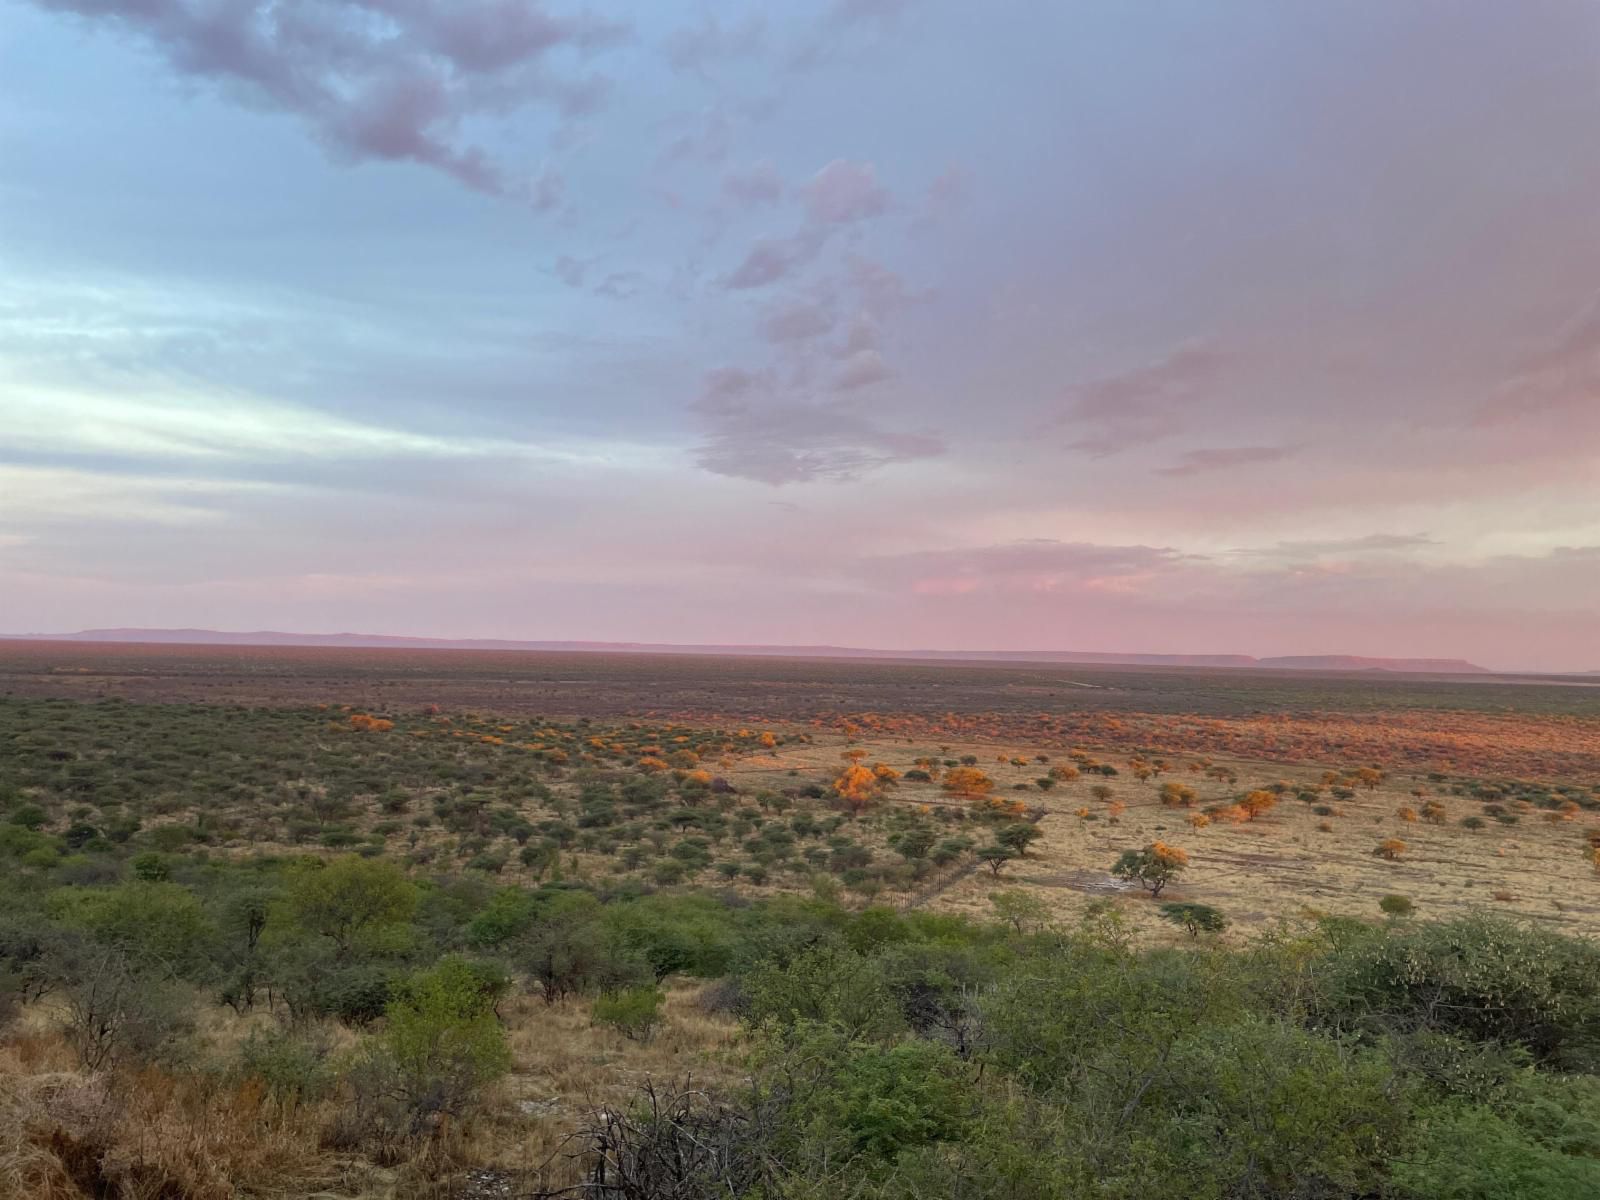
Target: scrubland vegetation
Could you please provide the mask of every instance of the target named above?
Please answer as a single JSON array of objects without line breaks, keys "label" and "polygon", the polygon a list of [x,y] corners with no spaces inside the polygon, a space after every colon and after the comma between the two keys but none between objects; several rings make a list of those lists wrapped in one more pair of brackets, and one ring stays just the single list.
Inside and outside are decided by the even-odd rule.
[{"label": "scrubland vegetation", "polygon": [[375,1197],[890,1198],[1575,1198],[1600,1194],[1599,792],[1592,777],[1411,771],[1384,759],[1244,760],[1169,747],[970,737],[919,734],[910,719],[738,724],[365,704],[138,703],[16,696],[0,699],[0,1194],[52,1198]]}]

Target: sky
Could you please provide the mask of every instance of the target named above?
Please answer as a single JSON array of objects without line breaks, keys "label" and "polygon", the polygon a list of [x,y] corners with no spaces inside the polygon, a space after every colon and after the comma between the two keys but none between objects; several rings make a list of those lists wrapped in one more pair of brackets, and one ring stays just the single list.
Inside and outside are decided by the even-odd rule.
[{"label": "sky", "polygon": [[0,0],[0,633],[142,626],[741,644],[1464,657],[1498,669],[1600,669],[1600,7],[1583,0],[1356,0],[1352,3],[888,0],[618,4],[533,0]]}]

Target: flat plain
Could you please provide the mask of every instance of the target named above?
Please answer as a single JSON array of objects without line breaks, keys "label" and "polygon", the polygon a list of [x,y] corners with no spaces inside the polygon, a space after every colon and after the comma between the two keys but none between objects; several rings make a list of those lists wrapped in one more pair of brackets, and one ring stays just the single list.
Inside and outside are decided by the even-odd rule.
[{"label": "flat plain", "polygon": [[[401,779],[424,799],[453,784],[429,773],[467,761],[489,775],[481,802],[522,823],[550,822],[579,790],[573,770],[551,770],[536,747],[561,745],[572,766],[630,773],[667,743],[693,747],[694,764],[747,799],[731,809],[729,839],[685,823],[674,836],[709,842],[704,856],[684,855],[688,881],[716,881],[714,861],[745,832],[738,814],[756,796],[816,809],[834,839],[847,836],[867,850],[751,862],[731,853],[725,882],[750,891],[801,889],[828,863],[868,900],[985,914],[997,886],[1026,888],[1066,918],[1110,896],[1148,937],[1177,936],[1139,892],[1108,873],[1120,852],[1158,839],[1184,848],[1191,865],[1167,897],[1213,905],[1227,912],[1237,935],[1308,911],[1370,916],[1383,896],[1399,894],[1433,917],[1487,905],[1573,930],[1600,931],[1600,882],[1581,855],[1600,808],[1600,691],[1591,680],[1506,676],[1474,677],[637,655],[216,647],[0,642],[0,700],[40,738],[64,711],[36,702],[71,700],[87,715],[110,705],[164,742],[163,722],[184,720],[216,781],[213,740],[231,742],[242,774],[265,779],[285,756],[310,756],[297,770],[308,788],[337,795],[329,814],[291,813],[274,822],[216,790],[177,794],[167,824],[234,829],[219,848],[252,854],[402,837],[382,798]],[[1039,835],[1024,855],[994,871],[970,857],[893,872],[891,838],[920,816],[960,842],[973,797],[950,791],[940,766],[970,760],[990,779],[985,795],[1026,809]],[[413,857],[489,865],[508,882],[546,870],[520,861],[513,836],[484,827],[465,836],[447,820],[402,834]],[[676,843],[646,845],[644,862],[613,835],[564,845],[569,867],[588,877],[677,878],[653,863]],[[398,726],[387,739],[433,740],[428,755],[397,775],[392,740],[328,736],[328,712],[374,714]],[[847,754],[899,776],[846,820],[837,810],[834,781]],[[260,744],[210,727],[223,719],[248,728],[252,709],[291,722]],[[1264,788],[1278,798],[1269,811],[1242,820],[1235,801]],[[137,737],[113,751],[73,751],[83,764],[139,753]],[[1183,805],[1162,802],[1161,786],[1176,783],[1194,793]],[[1405,844],[1392,859],[1374,852],[1390,838]],[[1049,767],[1063,763],[1076,778],[1053,781]],[[1350,774],[1363,768],[1379,776],[1358,786]]]},{"label": "flat plain", "polygon": [[[1472,1140],[1431,1149],[1430,1116],[1380,1117],[1381,1096],[1426,1095],[1435,1036],[1478,1037],[1486,1071],[1517,1071],[1498,1040],[1584,1071],[1600,910],[1600,694],[1591,681],[674,656],[0,643],[0,1195],[59,1200],[311,1195],[348,1200],[595,1196],[838,1195],[825,1171],[806,1192],[782,1182],[841,1152],[882,1197],[940,1194],[996,1114],[999,1162],[1044,1122],[1062,1121],[1059,1147],[987,1197],[1479,1196],[1399,1181],[1392,1164],[1432,1155],[1447,1176]],[[608,1193],[605,1139],[666,1137],[673,1157],[775,1119],[752,1155],[774,1191],[694,1178]],[[1216,1130],[1108,1191],[1079,1131],[1121,1128],[1139,1112],[1135,1150],[1175,1130]],[[1354,1096],[1349,1112],[1276,1133],[1266,1154],[1292,1163],[1265,1191],[1236,1127],[1281,1111],[1289,1096],[1307,1111]],[[883,1101],[910,1069],[936,1090],[908,1101],[911,1124],[882,1143]],[[1400,973],[1376,997],[1351,1000],[1339,982],[1371,953]],[[1389,1072],[1377,1093],[1325,1082],[1362,1036],[1361,1070]],[[1208,1064],[1189,1082],[1150,1092],[1171,1052]],[[1346,1157],[1323,1159],[1321,1131],[1342,1121],[1361,1132]],[[1542,1148],[1551,1170],[1600,1179],[1565,1150]],[[1247,1058],[1263,1096],[1227,1101]],[[1594,1193],[1583,1183],[1533,1194],[1553,1200]],[[1440,1007],[1431,997],[1446,983],[1471,1002]],[[1479,1154],[1491,1179],[1505,1154],[1489,1145]]]}]

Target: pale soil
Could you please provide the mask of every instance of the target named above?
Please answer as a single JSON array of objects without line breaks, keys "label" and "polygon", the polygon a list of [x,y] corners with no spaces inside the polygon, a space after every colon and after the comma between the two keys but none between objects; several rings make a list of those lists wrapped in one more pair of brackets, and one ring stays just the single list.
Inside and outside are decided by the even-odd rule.
[{"label": "pale soil", "polygon": [[[1480,906],[1528,917],[1570,933],[1600,934],[1600,875],[1582,859],[1582,832],[1600,826],[1600,811],[1552,822],[1543,810],[1520,811],[1519,823],[1508,827],[1485,817],[1486,827],[1475,832],[1459,825],[1462,818],[1483,813],[1480,801],[1448,794],[1448,785],[1428,783],[1425,776],[1397,775],[1347,801],[1322,798],[1338,815],[1321,817],[1291,793],[1255,822],[1189,827],[1189,812],[1276,781],[1315,786],[1325,769],[1237,759],[1212,760],[1235,770],[1239,783],[1229,786],[1187,769],[1191,758],[1167,754],[1172,770],[1145,783],[1128,774],[1125,754],[1085,748],[1124,773],[1111,779],[1087,775],[1046,792],[1010,790],[1045,773],[1049,765],[1032,761],[1036,752],[1052,753],[1052,763],[1067,762],[1057,747],[921,744],[898,740],[856,742],[868,758],[905,771],[920,757],[974,756],[998,785],[993,796],[1022,799],[1048,811],[1026,858],[1007,865],[998,879],[980,867],[929,903],[932,908],[985,917],[995,890],[1019,888],[1046,898],[1064,922],[1073,922],[1097,898],[1113,897],[1137,931],[1152,939],[1180,938],[1144,893],[1113,878],[1108,870],[1121,852],[1159,839],[1188,851],[1191,866],[1160,898],[1213,904],[1234,922],[1234,939],[1289,917],[1323,913],[1378,918],[1380,897],[1398,893],[1415,902],[1417,918],[1447,918]],[[794,785],[787,769],[799,769],[805,782],[835,771],[845,740],[819,737],[815,745],[783,747],[781,755],[745,758],[727,774],[740,787]],[[1422,802],[1409,793],[1418,786],[1447,807],[1448,824],[1404,821],[1399,808],[1420,809]],[[900,783],[888,804],[950,803],[937,784]],[[1156,796],[1161,781],[1178,780],[1199,793],[1193,810],[1164,808]],[[1380,840],[1402,839],[1409,848],[1398,862],[1373,855]],[[1114,791],[1109,802],[1095,800],[1088,789],[1102,782]],[[1126,807],[1116,818],[1107,811],[1118,801]],[[1030,760],[1023,768],[1008,764],[1014,756]],[[1075,814],[1089,808],[1093,821]]]}]

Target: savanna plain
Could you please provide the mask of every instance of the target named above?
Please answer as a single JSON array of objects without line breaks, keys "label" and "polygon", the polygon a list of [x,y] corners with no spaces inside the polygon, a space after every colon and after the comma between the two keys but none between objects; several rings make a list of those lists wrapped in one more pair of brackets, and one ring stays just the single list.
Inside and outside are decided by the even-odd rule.
[{"label": "savanna plain", "polygon": [[44,1198],[409,1197],[812,1198],[1455,1200],[1600,1196],[1600,678],[1463,677],[631,655],[112,645],[0,641],[0,1195]]}]

